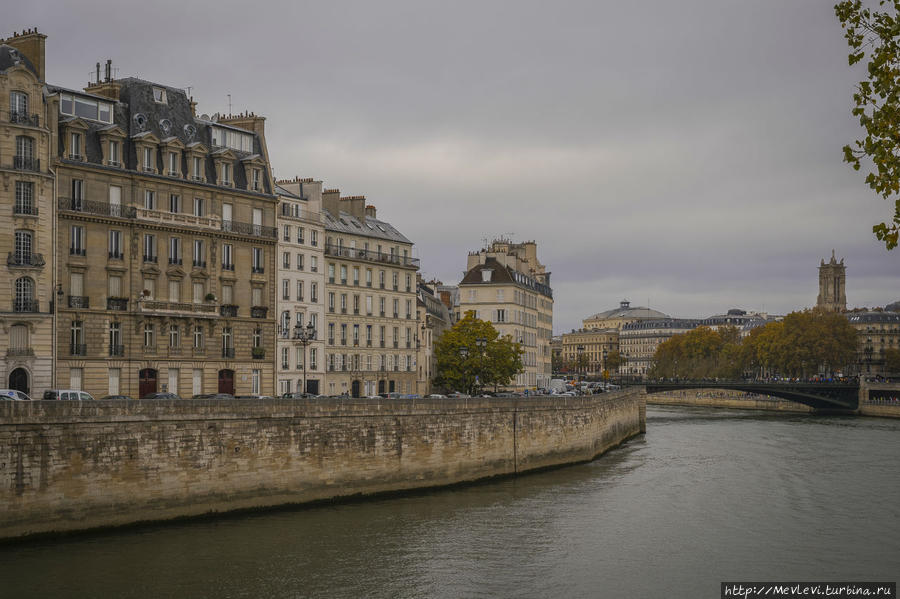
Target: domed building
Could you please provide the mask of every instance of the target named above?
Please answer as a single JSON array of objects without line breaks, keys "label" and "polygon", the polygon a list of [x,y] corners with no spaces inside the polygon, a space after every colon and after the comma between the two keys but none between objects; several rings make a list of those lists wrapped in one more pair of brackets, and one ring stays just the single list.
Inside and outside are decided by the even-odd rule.
[{"label": "domed building", "polygon": [[668,319],[670,316],[659,311],[651,309],[647,307],[631,307],[629,300],[622,300],[619,307],[592,315],[582,321],[584,330],[601,329],[613,329],[620,330],[624,325],[643,320]]}]

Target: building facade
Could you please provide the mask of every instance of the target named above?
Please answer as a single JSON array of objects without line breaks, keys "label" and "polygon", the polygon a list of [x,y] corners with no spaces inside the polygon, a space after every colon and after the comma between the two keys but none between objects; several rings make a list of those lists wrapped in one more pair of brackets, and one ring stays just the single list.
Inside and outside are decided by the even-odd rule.
[{"label": "building facade", "polygon": [[389,223],[378,219],[375,206],[366,205],[364,196],[340,197],[339,190],[324,190],[322,196],[324,230],[325,290],[326,394],[357,397],[386,393],[415,394],[417,385],[416,347],[417,325],[417,296],[416,281],[419,259],[412,257],[413,243]]},{"label": "building facade", "polygon": [[274,296],[276,235],[275,206],[262,119],[253,115],[208,118],[195,116],[195,104],[181,89],[132,78],[112,80],[108,64],[106,76],[82,91],[48,87],[59,111],[56,169],[59,188],[56,267],[62,298],[57,314],[57,386],[84,389],[96,397],[123,394],[138,398],[154,392],[168,391],[183,397],[218,392],[245,395],[273,394]]},{"label": "building facade", "polygon": [[560,336],[561,357],[564,363],[569,366],[569,370],[583,376],[596,377],[602,376],[605,371],[610,375],[615,375],[615,372],[608,372],[607,361],[609,354],[619,349],[619,330],[612,328],[607,329],[599,329],[574,331]]},{"label": "building facade", "polygon": [[325,373],[325,343],[322,329],[325,322],[323,297],[325,288],[323,247],[325,237],[321,211],[322,195],[322,181],[295,178],[276,183],[276,192],[279,198],[276,222],[279,236],[277,251],[277,276],[276,309],[277,315],[275,363],[278,394],[307,392],[313,395],[323,393]]},{"label": "building facade", "polygon": [[57,113],[55,99],[44,97],[44,35],[33,30],[0,42],[0,172],[4,183],[0,187],[0,251],[7,255],[7,263],[0,278],[0,293],[5,298],[0,308],[0,386],[22,391],[37,399],[43,390],[55,386],[55,371],[53,367],[54,315],[58,300],[54,265],[55,239],[55,178],[51,170],[56,156],[56,131]]},{"label": "building facade", "polygon": [[436,372],[436,357],[434,351],[434,345],[451,325],[451,315],[449,310],[435,291],[439,283],[435,281],[425,284],[420,277],[417,287],[418,291],[417,308],[418,334],[416,338],[417,354],[417,394],[424,396],[432,393],[433,389],[432,383]]},{"label": "building facade", "polygon": [[819,293],[817,299],[817,307],[830,312],[842,312],[846,311],[847,302],[846,297],[846,270],[843,260],[837,261],[833,250],[831,260],[827,263],[822,259],[819,269]]},{"label": "building facade", "polygon": [[619,337],[621,362],[619,373],[624,375],[644,377],[652,367],[654,356],[659,345],[676,335],[685,333],[704,324],[701,319],[688,319],[666,318],[649,320],[641,319],[623,325]]},{"label": "building facade", "polygon": [[549,272],[537,257],[537,246],[535,242],[514,243],[504,239],[497,239],[486,248],[468,255],[467,271],[459,285],[459,311],[463,314],[474,309],[477,318],[491,322],[501,335],[506,335],[522,345],[524,369],[515,379],[511,386],[517,389],[547,388],[552,374],[552,358],[550,348],[552,333],[553,298]]},{"label": "building facade", "polygon": [[629,300],[622,300],[619,307],[604,311],[590,316],[583,320],[583,330],[604,329],[621,329],[624,325],[642,320],[664,319],[670,317],[662,312],[645,307],[631,307]]},{"label": "building facade", "polygon": [[850,323],[857,331],[857,358],[859,371],[863,376],[873,375],[873,376],[898,373],[888,372],[886,367],[885,352],[890,349],[900,350],[900,313],[889,311],[861,311],[848,313],[847,317]]}]

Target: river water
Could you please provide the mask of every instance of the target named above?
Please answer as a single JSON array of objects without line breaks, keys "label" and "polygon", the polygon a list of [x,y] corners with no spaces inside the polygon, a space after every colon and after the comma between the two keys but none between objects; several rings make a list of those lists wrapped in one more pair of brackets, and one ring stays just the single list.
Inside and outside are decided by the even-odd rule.
[{"label": "river water", "polygon": [[720,581],[896,581],[900,572],[900,421],[684,408],[649,408],[646,433],[593,462],[515,478],[400,497],[115,531],[11,546],[0,546],[0,597],[228,598],[359,597],[719,597]]}]

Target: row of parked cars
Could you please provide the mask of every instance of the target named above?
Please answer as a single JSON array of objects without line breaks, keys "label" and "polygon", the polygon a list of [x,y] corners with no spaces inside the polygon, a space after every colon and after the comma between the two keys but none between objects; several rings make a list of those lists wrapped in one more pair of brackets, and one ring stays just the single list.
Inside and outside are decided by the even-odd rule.
[{"label": "row of parked cars", "polygon": [[[92,401],[96,399],[89,393],[80,390],[62,389],[52,389],[44,392],[40,399],[45,400]],[[222,393],[193,395],[192,399],[270,399],[270,397],[260,395],[238,396]],[[31,397],[21,391],[9,389],[0,389],[0,401],[6,400],[13,401],[31,401]],[[154,392],[146,395],[139,399],[171,399],[178,400],[183,399],[176,394],[165,392]],[[134,400],[129,395],[108,395],[100,398],[102,400]]]}]

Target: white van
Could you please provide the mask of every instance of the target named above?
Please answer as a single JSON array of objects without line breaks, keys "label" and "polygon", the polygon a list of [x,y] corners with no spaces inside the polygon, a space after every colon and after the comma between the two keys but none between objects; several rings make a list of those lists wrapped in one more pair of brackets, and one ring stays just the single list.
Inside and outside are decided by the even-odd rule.
[{"label": "white van", "polygon": [[87,401],[93,401],[94,399],[90,394],[83,391],[70,389],[52,389],[44,392],[42,399],[45,400],[64,400]]},{"label": "white van", "polygon": [[26,401],[30,401],[31,399],[28,395],[22,392],[17,390],[7,389],[0,389],[0,400]]}]

